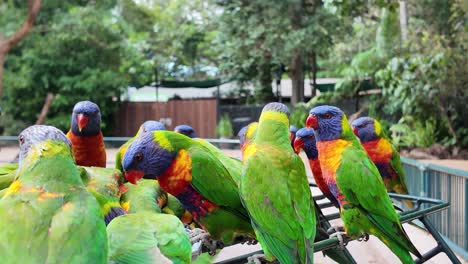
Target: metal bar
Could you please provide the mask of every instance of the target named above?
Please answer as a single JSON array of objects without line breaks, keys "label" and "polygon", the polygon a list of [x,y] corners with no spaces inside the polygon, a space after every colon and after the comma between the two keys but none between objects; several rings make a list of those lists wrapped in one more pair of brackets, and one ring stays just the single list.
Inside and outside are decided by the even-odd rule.
[{"label": "metal bar", "polygon": [[[441,247],[443,251],[454,264],[461,264],[460,260],[457,257],[450,248],[442,237],[437,230],[424,215],[418,219],[421,221],[437,242],[438,243],[438,247]],[[423,262],[431,258],[426,258],[426,256],[423,256]]]}]

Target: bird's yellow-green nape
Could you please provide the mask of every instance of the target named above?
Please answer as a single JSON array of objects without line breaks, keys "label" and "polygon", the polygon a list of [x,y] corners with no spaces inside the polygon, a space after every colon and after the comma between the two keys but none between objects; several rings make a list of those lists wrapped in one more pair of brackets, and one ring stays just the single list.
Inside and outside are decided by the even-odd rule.
[{"label": "bird's yellow-green nape", "polygon": [[289,127],[289,119],[287,114],[282,112],[272,111],[264,111],[266,112],[262,112],[262,113],[259,120],[260,123],[266,120],[268,120],[277,121],[282,123]]},{"label": "bird's yellow-green nape", "polygon": [[162,148],[168,151],[173,151],[174,149],[173,145],[172,145],[170,140],[167,137],[165,133],[162,133],[157,131],[153,133],[154,137],[154,141],[156,141],[159,145]]},{"label": "bird's yellow-green nape", "polygon": [[255,135],[256,131],[258,127],[258,122],[252,122],[254,123],[249,124],[247,128],[247,130],[245,136],[246,139],[252,139]]},{"label": "bird's yellow-green nape", "polygon": [[374,118],[374,122],[375,134],[379,137],[381,136],[382,130],[381,124],[375,119]]},{"label": "bird's yellow-green nape", "polygon": [[[58,141],[48,140],[38,142],[32,145],[30,149],[24,159],[23,164],[32,164],[40,158],[44,158],[60,156],[73,158],[70,146],[64,142]],[[25,165],[21,168],[26,167]]]}]

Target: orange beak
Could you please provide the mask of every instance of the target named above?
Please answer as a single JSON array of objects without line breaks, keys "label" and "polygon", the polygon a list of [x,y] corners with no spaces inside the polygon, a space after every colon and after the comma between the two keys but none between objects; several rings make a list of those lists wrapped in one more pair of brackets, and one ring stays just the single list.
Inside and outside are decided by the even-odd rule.
[{"label": "orange beak", "polygon": [[317,117],[313,115],[309,115],[306,121],[306,127],[309,128],[317,129],[318,127],[318,122]]},{"label": "orange beak", "polygon": [[358,136],[358,130],[355,126],[353,129],[353,133],[357,136]]},{"label": "orange beak", "polygon": [[292,132],[290,132],[289,137],[290,141],[291,141],[295,138],[295,134]]},{"label": "orange beak", "polygon": [[131,170],[133,171],[126,172],[125,175],[126,179],[131,183],[133,184],[137,184],[137,183],[140,179],[144,177],[144,172],[135,170]]},{"label": "orange beak", "polygon": [[304,145],[304,143],[302,139],[303,138],[297,137],[296,138],[294,141],[294,150],[296,154],[299,154]]},{"label": "orange beak", "polygon": [[79,131],[81,132],[84,127],[88,124],[88,117],[81,113],[80,114],[79,113],[77,117],[78,127]]}]

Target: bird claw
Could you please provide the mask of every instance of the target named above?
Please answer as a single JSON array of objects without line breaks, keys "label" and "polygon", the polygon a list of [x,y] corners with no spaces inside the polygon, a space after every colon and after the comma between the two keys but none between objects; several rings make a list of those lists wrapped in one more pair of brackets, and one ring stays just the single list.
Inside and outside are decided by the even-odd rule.
[{"label": "bird claw", "polygon": [[221,249],[225,246],[224,245],[221,241],[211,239],[211,235],[203,229],[197,228],[192,229],[186,228],[192,247],[198,243],[201,243],[201,251],[203,252],[207,252],[212,256],[216,254],[217,249]]},{"label": "bird claw", "polygon": [[356,240],[361,242],[362,241],[367,242],[369,239],[369,234],[365,233]]},{"label": "bird claw", "polygon": [[255,245],[259,242],[256,239],[248,236],[240,235],[242,236],[237,236],[234,243],[232,244],[237,244],[237,243],[249,245]]},{"label": "bird claw", "polygon": [[331,237],[335,237],[338,239],[339,243],[339,247],[342,249],[346,248],[344,247],[349,243],[343,239],[348,237],[343,227],[339,226],[331,226],[327,231],[327,232],[330,236],[331,239]]},{"label": "bird claw", "polygon": [[272,263],[268,261],[267,260],[265,254],[255,254],[253,255],[248,257],[247,260],[249,264],[252,263],[257,264],[268,263]]}]

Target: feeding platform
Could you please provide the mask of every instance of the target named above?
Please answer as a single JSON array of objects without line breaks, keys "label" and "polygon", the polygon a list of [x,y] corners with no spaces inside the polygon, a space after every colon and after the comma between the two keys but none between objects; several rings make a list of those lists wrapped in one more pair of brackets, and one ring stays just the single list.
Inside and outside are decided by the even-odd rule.
[{"label": "feeding platform", "polygon": [[[421,252],[422,256],[422,259],[416,258],[415,263],[424,263],[440,253],[446,254],[450,261],[457,264],[461,263],[460,261],[428,218],[432,214],[446,209],[451,205],[447,202],[442,200],[424,197],[422,197],[389,193],[390,198],[396,202],[400,202],[403,200],[412,200],[415,206],[411,209],[400,212],[400,220],[402,224],[411,222],[425,229],[434,239],[437,243],[435,247],[426,252]],[[335,237],[319,241],[314,244],[314,252],[320,252],[329,249],[340,249],[340,241]],[[235,264],[248,263],[247,258],[256,254],[263,254],[262,250],[256,251],[238,255],[230,258],[215,262],[221,264]],[[339,213],[333,213],[329,214],[325,214],[325,219],[320,220],[322,226],[331,226],[330,221],[341,218],[340,217]],[[320,212],[323,209],[333,206],[328,202],[319,204]],[[326,199],[323,195],[313,196],[316,201]],[[355,239],[345,238],[344,241],[345,245]],[[310,183],[310,187],[315,187],[315,184]],[[346,254],[350,254],[345,247]]]}]

